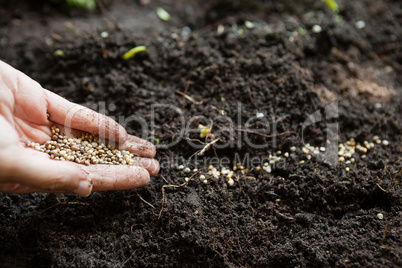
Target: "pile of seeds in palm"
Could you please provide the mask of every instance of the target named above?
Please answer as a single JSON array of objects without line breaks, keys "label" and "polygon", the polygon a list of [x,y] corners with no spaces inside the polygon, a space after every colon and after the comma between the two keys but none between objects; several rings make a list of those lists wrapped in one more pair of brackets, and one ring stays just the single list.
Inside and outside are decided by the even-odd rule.
[{"label": "pile of seeds in palm", "polygon": [[27,146],[33,148],[38,151],[48,153],[52,159],[70,161],[85,165],[96,164],[125,165],[131,165],[134,163],[133,154],[125,150],[119,150],[109,145],[105,145],[99,138],[89,133],[84,133],[78,138],[69,138],[60,133],[60,129],[52,125],[51,130],[53,135],[51,140],[42,145],[34,142],[27,142]]}]

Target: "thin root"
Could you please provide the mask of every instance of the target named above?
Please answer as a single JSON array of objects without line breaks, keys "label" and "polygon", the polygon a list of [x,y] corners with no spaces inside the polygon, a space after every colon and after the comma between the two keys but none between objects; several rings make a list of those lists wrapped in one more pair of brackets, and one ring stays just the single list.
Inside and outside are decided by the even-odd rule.
[{"label": "thin root", "polygon": [[150,206],[154,209],[155,209],[155,207],[144,199],[142,197],[139,193],[137,193],[138,197],[145,203]]}]

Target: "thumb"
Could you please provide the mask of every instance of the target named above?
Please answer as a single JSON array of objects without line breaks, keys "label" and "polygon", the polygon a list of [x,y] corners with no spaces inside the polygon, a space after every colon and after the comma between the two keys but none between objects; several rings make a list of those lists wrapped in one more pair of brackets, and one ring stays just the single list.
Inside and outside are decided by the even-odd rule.
[{"label": "thumb", "polygon": [[[73,162],[52,160],[45,156],[39,155],[37,156],[31,155],[21,158],[26,152],[22,152],[20,155],[19,164],[8,164],[2,171],[4,179],[2,181],[6,182],[17,183],[37,189],[44,192],[74,192],[81,196],[88,196],[92,190],[92,181],[88,173],[78,165]],[[11,161],[15,163],[17,161]]]}]

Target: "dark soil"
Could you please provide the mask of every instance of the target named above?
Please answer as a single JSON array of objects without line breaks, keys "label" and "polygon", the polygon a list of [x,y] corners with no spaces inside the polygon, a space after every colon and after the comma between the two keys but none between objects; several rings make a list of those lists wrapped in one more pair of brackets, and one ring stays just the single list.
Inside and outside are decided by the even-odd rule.
[{"label": "dark soil", "polygon": [[[226,1],[151,1],[146,5],[126,0],[105,2],[113,20],[100,10],[90,12],[65,10],[47,1],[0,1],[0,59],[23,71],[49,89],[73,101],[101,111],[100,101],[105,103],[108,114],[117,119],[134,115],[148,123],[148,134],[141,131],[140,124],[133,122],[126,126],[130,133],[160,142],[157,157],[161,161],[162,171],[145,187],[133,190],[95,193],[86,199],[70,194],[34,194],[24,195],[0,194],[0,262],[2,267],[165,267],[402,267],[401,227],[402,217],[401,164],[402,142],[401,76],[402,70],[402,1],[359,1],[338,0],[342,21],[320,1]],[[332,166],[314,157],[308,161],[300,151],[303,142],[325,147],[327,123],[338,123],[340,143],[351,139],[372,141],[374,134],[389,141],[389,146],[377,146],[345,171],[345,164]],[[241,161],[251,169],[246,157],[263,157],[280,150],[287,153],[292,145],[299,149],[268,174],[252,170],[229,187],[224,176],[204,184],[196,177],[205,173],[215,155],[221,160]],[[156,107],[151,118],[153,104],[171,104],[181,109],[186,122],[199,115],[214,121],[213,130],[220,141],[202,156],[196,156],[200,149],[190,145],[187,139],[199,139],[199,134],[194,133],[168,148],[162,146],[178,139],[182,126],[177,113],[171,109]],[[247,128],[246,120],[262,112],[269,121],[280,119],[275,128],[281,135],[271,138],[238,130]],[[302,123],[315,111],[325,112],[325,105],[338,101],[339,115],[308,127],[302,140]],[[161,188],[167,184],[181,185],[187,175],[175,167],[183,163],[199,170],[187,185],[177,188]],[[148,50],[125,62],[119,56],[136,45],[146,45]],[[219,118],[222,109],[235,122],[235,136],[223,130],[229,124]],[[160,5],[172,15],[171,22],[162,22],[154,14]],[[254,149],[245,142],[245,134],[256,144],[269,144],[265,149]],[[317,34],[311,30],[314,24],[320,24],[323,30]],[[64,50],[64,57],[53,56],[56,49]],[[366,27],[358,30],[355,25],[361,19]],[[233,145],[222,149],[219,144],[231,141]],[[244,27],[245,21],[254,22],[254,28]],[[176,91],[184,92],[194,100],[186,99]],[[102,31],[108,31],[109,38],[99,37]],[[255,119],[250,128],[258,128],[260,123]],[[200,119],[193,122],[192,127],[205,123]],[[153,118],[156,126],[151,128]]]}]

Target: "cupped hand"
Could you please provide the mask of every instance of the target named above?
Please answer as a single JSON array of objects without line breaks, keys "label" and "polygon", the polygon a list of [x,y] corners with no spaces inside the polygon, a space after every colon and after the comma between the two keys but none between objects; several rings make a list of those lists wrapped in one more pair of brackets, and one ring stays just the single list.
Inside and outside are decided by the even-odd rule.
[{"label": "cupped hand", "polygon": [[[73,192],[82,196],[88,196],[92,191],[121,190],[134,188],[146,185],[151,177],[159,173],[159,164],[153,158],[156,152],[155,147],[149,142],[127,134],[124,128],[113,120],[80,105],[72,103],[61,97],[43,88],[36,82],[24,74],[0,60],[0,191],[12,193],[51,192],[55,193],[66,192]],[[42,144],[51,139],[50,125],[57,125],[73,131],[88,132],[118,143],[119,149],[124,149],[138,155],[133,165],[91,165],[87,166],[71,162],[50,159],[49,155],[35,150],[26,146],[27,140]]]}]

